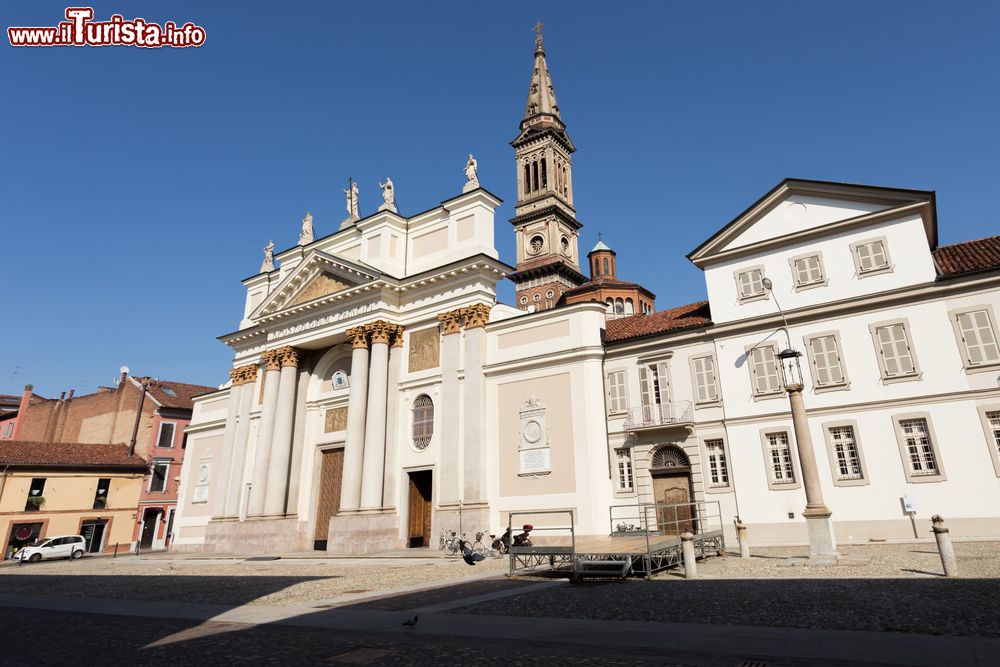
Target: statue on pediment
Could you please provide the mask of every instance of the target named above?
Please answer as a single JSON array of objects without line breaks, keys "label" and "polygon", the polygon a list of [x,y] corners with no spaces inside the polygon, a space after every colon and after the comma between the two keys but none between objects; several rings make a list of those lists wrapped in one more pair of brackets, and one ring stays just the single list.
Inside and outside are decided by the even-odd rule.
[{"label": "statue on pediment", "polygon": [[313,227],[313,218],[311,213],[307,212],[305,217],[302,221],[302,226],[298,243],[301,246],[306,245],[314,240]]},{"label": "statue on pediment", "polygon": [[468,156],[467,162],[464,169],[467,181],[463,188],[463,192],[466,192],[475,189],[479,187],[478,174],[478,163],[471,152]]},{"label": "statue on pediment", "polygon": [[359,193],[357,183],[352,180],[354,179],[349,179],[349,189],[343,190],[346,196],[346,209],[348,213],[348,219],[359,219]]},{"label": "statue on pediment", "polygon": [[274,261],[274,246],[273,240],[270,240],[268,244],[264,249],[264,260],[261,266],[260,272],[269,272],[275,270]]},{"label": "statue on pediment", "polygon": [[379,186],[382,190],[382,194],[384,202],[379,208],[378,211],[389,210],[393,212],[398,212],[395,205],[394,188],[394,184],[388,176],[383,184],[383,182],[379,182]]}]

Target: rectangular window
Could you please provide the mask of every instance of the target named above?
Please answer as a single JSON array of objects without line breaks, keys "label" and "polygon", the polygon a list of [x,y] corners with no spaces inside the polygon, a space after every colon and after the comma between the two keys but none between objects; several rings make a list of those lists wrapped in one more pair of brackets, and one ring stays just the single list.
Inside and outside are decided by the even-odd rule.
[{"label": "rectangular window", "polygon": [[819,254],[812,254],[793,258],[790,261],[792,270],[794,283],[797,290],[799,289],[818,286],[826,284],[826,278],[821,258]]},{"label": "rectangular window", "polygon": [[724,442],[722,439],[709,439],[704,442],[708,462],[709,484],[710,487],[725,487],[729,486],[729,477]]},{"label": "rectangular window", "polygon": [[611,371],[607,375],[608,409],[611,414],[626,412],[627,406],[625,383],[626,381],[626,374],[624,370]]},{"label": "rectangular window", "polygon": [[169,448],[173,447],[173,443],[175,430],[175,423],[171,422],[161,422],[160,427],[157,446],[163,448]]},{"label": "rectangular window", "polygon": [[13,430],[14,423],[12,421],[5,424],[3,436],[5,439],[10,438]]},{"label": "rectangular window", "polygon": [[900,379],[915,379],[919,374],[919,370],[905,321],[899,321],[870,325],[882,374],[883,381],[889,381]]},{"label": "rectangular window", "polygon": [[867,240],[852,244],[852,250],[855,262],[855,267],[859,277],[863,277],[891,271],[891,266],[885,238]]},{"label": "rectangular window", "polygon": [[621,492],[631,492],[633,489],[633,473],[630,449],[625,448],[617,448],[614,450],[616,458],[618,475],[618,490]]},{"label": "rectangular window", "polygon": [[764,437],[770,480],[772,485],[791,485],[796,483],[793,460],[789,442],[789,437],[786,431],[764,433]]},{"label": "rectangular window", "polygon": [[823,389],[835,387],[844,387],[847,383],[846,373],[842,359],[837,335],[833,332],[818,334],[807,338],[806,345],[812,370],[813,380],[816,389]]},{"label": "rectangular window", "polygon": [[29,490],[25,506],[25,511],[38,511],[45,504],[44,493],[46,478],[33,478]]},{"label": "rectangular window", "polygon": [[984,308],[954,314],[956,328],[960,340],[964,358],[964,362],[967,368],[985,367],[1000,363],[1000,351],[989,310]]},{"label": "rectangular window", "polygon": [[106,509],[111,479],[109,478],[101,478],[98,481],[93,504],[93,509],[101,510]]},{"label": "rectangular window", "polygon": [[939,474],[934,449],[929,434],[926,419],[918,419],[908,419],[900,421],[900,428],[903,434],[911,475],[934,475]]},{"label": "rectangular window", "polygon": [[985,433],[986,442],[994,467],[996,475],[1000,478],[1000,405],[993,404],[988,406],[980,406],[978,410]]},{"label": "rectangular window", "polygon": [[751,348],[748,353],[748,363],[754,395],[759,396],[776,395],[782,390],[780,372],[774,346],[766,345]]},{"label": "rectangular window", "polygon": [[154,461],[151,468],[151,476],[149,490],[151,492],[166,492],[167,480],[169,472],[169,461]]},{"label": "rectangular window", "polygon": [[829,428],[830,437],[836,464],[834,472],[836,480],[855,480],[864,478],[860,455],[855,436],[855,432],[853,426],[838,426]]},{"label": "rectangular window", "polygon": [[762,267],[754,267],[735,273],[739,299],[742,302],[766,298],[765,290],[763,284],[763,278],[764,276]]},{"label": "rectangular window", "polygon": [[710,403],[717,402],[719,398],[717,380],[715,369],[715,360],[713,356],[705,356],[703,357],[696,357],[691,360],[693,380],[693,384],[695,388],[696,403]]},{"label": "rectangular window", "polygon": [[893,417],[900,453],[907,481],[913,483],[946,481],[945,475],[939,449],[931,425],[929,412],[898,415]]}]

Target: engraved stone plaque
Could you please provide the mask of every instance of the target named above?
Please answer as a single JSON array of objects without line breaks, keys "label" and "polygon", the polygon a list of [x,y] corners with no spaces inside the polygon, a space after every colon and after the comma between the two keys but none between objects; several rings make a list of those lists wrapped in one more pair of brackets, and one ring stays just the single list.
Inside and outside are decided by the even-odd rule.
[{"label": "engraved stone plaque", "polygon": [[327,410],[325,414],[324,432],[327,433],[345,430],[347,425],[347,407],[340,407]]},{"label": "engraved stone plaque", "polygon": [[433,327],[408,334],[409,342],[408,372],[414,372],[434,368],[439,365],[440,349],[440,338],[437,327]]}]

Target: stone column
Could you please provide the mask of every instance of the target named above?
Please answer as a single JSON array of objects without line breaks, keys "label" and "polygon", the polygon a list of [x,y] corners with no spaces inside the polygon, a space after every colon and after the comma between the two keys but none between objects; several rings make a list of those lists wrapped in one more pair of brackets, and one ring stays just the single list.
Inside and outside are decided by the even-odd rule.
[{"label": "stone column", "polygon": [[224,515],[228,517],[240,516],[241,510],[240,502],[244,485],[244,479],[250,420],[250,414],[255,396],[255,385],[259,369],[257,363],[241,367],[241,381],[243,388],[241,393],[235,437],[232,450],[232,454],[228,463],[228,481],[225,493],[225,508]]},{"label": "stone column", "polygon": [[485,398],[485,379],[483,368],[486,352],[485,326],[488,321],[491,308],[488,304],[477,304],[461,310],[465,321],[464,406],[463,450],[464,462],[464,495],[463,500],[467,505],[486,501],[485,484],[485,452],[486,444],[485,423],[486,419]]},{"label": "stone column", "polygon": [[818,470],[802,395],[802,385],[788,385],[786,389],[789,397],[796,443],[807,503],[803,515],[806,520],[810,543],[810,560],[819,563],[831,562],[835,563],[838,556],[835,538],[830,520],[831,512],[824,503]]},{"label": "stone column", "polygon": [[215,481],[211,488],[213,510],[212,515],[214,520],[225,516],[227,489],[231,475],[229,467],[233,456],[233,444],[236,439],[237,420],[239,415],[240,400],[243,388],[242,373],[241,368],[232,368],[230,372],[230,385],[224,434],[218,464],[213,466],[216,471]]},{"label": "stone column", "polygon": [[354,327],[346,332],[353,346],[349,394],[347,424],[342,479],[340,513],[355,511],[360,507],[361,499],[363,454],[365,434],[369,358],[367,335],[363,327]]},{"label": "stone column", "polygon": [[460,403],[460,386],[458,380],[461,351],[461,310],[455,310],[437,315],[442,325],[442,334],[441,367],[442,379],[439,410],[441,430],[440,440],[441,446],[439,490],[439,505],[457,505],[460,499],[460,434],[459,427],[461,418]]},{"label": "stone column", "polygon": [[399,425],[400,419],[400,406],[398,385],[403,355],[403,326],[396,325],[393,341],[389,351],[387,401],[387,423],[383,489],[382,494],[382,508],[391,508],[396,506],[396,468],[397,450],[400,445]]},{"label": "stone column", "polygon": [[265,492],[276,413],[280,376],[280,354],[278,350],[268,350],[261,356],[265,363],[264,388],[264,397],[261,417],[259,423],[251,484],[248,516],[260,516],[264,514],[265,506]]},{"label": "stone column", "polygon": [[383,320],[378,320],[364,326],[371,339],[371,346],[367,413],[365,432],[362,482],[361,509],[380,509],[382,504],[382,488],[384,467],[386,436],[388,366],[388,353],[390,337],[396,326]]},{"label": "stone column", "polygon": [[280,365],[279,383],[273,436],[265,490],[264,515],[284,515],[287,490],[295,409],[295,401],[297,378],[298,354],[294,348],[286,346],[276,350]]}]

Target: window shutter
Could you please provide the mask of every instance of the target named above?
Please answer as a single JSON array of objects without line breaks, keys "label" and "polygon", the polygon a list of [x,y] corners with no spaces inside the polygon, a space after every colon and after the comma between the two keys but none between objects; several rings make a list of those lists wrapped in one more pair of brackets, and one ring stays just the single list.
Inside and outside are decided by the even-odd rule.
[{"label": "window shutter", "polygon": [[661,405],[665,405],[671,402],[670,391],[670,387],[667,364],[663,362],[656,364],[656,370],[659,387],[660,401]]},{"label": "window shutter", "polygon": [[649,369],[644,366],[640,367],[640,381],[641,405],[645,408],[650,406],[655,402],[653,394],[652,381],[651,381]]}]

